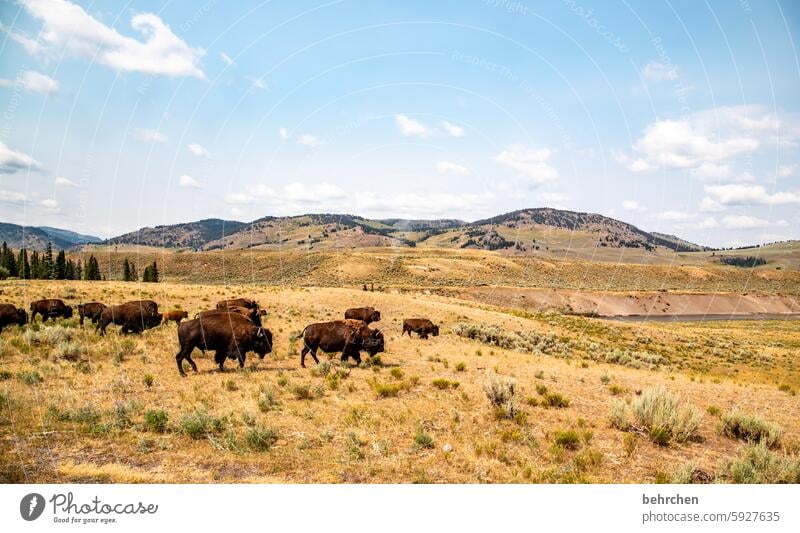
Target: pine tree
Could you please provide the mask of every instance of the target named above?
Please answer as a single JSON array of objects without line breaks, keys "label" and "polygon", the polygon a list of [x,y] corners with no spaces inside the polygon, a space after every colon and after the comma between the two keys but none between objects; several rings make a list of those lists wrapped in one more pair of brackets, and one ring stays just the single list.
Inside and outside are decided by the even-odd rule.
[{"label": "pine tree", "polygon": [[156,262],[154,261],[151,266],[152,267],[151,274],[152,282],[159,282],[159,274]]},{"label": "pine tree", "polygon": [[137,267],[136,267],[135,263],[132,262],[129,264],[130,268],[130,281],[136,282],[139,278],[138,277]]},{"label": "pine tree", "polygon": [[46,250],[43,257],[43,275],[41,279],[53,279],[55,272],[55,267],[53,259],[52,247],[51,242],[48,241],[47,245]]},{"label": "pine tree", "polygon": [[64,272],[64,279],[71,280],[75,280],[75,264],[72,259],[68,259],[65,265]]},{"label": "pine tree", "polygon": [[144,271],[142,281],[147,282],[154,282],[154,283],[159,281],[159,275],[157,267],[155,260],[152,264],[147,266]]},{"label": "pine tree", "polygon": [[0,254],[0,265],[8,270],[10,276],[17,277],[19,274],[17,263],[14,257],[13,251],[8,247],[6,242],[4,241],[2,245],[2,251]]},{"label": "pine tree", "polygon": [[17,261],[18,267],[18,276],[23,279],[31,279],[31,269],[28,258],[27,250],[23,247],[19,252]]},{"label": "pine tree", "polygon": [[30,279],[41,279],[41,268],[39,256],[38,251],[34,250],[31,255],[30,262]]},{"label": "pine tree", "polygon": [[91,254],[86,263],[84,276],[87,281],[93,281],[102,280],[101,276],[99,266],[96,258]]},{"label": "pine tree", "polygon": [[132,280],[131,279],[131,271],[130,264],[127,258],[124,259],[123,268],[123,281],[127,282]]},{"label": "pine tree", "polygon": [[73,279],[80,280],[84,279],[83,278],[83,269],[81,260],[79,259],[77,262],[75,269],[75,275]]},{"label": "pine tree", "polygon": [[58,254],[55,263],[55,268],[54,277],[59,280],[68,279],[66,276],[66,258],[65,253],[62,249]]}]

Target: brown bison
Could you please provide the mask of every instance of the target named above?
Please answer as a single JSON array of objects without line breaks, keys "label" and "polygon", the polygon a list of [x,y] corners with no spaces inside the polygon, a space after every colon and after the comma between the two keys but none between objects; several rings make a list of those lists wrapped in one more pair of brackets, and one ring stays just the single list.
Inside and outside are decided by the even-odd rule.
[{"label": "brown bison", "polygon": [[341,360],[345,361],[348,357],[353,357],[357,364],[361,363],[360,350],[366,350],[371,356],[384,351],[384,336],[379,330],[371,330],[363,321],[347,319],[329,322],[309,324],[303,331],[303,340],[304,344],[301,354],[301,366],[305,368],[305,355],[310,352],[315,363],[319,363],[316,353],[319,348],[328,353],[342,351]]},{"label": "brown bison", "polygon": [[403,328],[401,336],[407,332],[410,338],[412,331],[418,334],[420,338],[427,339],[429,335],[438,336],[439,334],[439,326],[434,324],[430,319],[413,319],[404,319],[403,324]]},{"label": "brown bison", "polygon": [[195,318],[210,316],[217,314],[232,313],[236,313],[246,317],[257,326],[263,326],[261,319],[262,313],[257,309],[235,306],[231,306],[224,309],[217,309],[202,311],[196,314]]},{"label": "brown bison", "polygon": [[173,321],[179,326],[182,320],[188,318],[188,312],[184,310],[176,309],[172,309],[174,310],[169,310],[163,313],[163,323],[166,324],[170,321]]},{"label": "brown bison", "polygon": [[162,321],[162,315],[157,312],[157,303],[153,313],[153,304],[156,302],[146,301],[138,301],[134,302],[129,302],[119,305],[106,307],[101,313],[96,328],[100,335],[104,335],[107,326],[112,323],[121,326],[121,332],[126,333],[130,332],[139,333],[147,329],[153,328],[159,325]]},{"label": "brown bison", "polygon": [[272,335],[269,330],[255,325],[245,317],[237,313],[217,313],[186,321],[178,327],[178,337],[180,349],[176,356],[177,365],[181,376],[186,376],[182,366],[183,359],[187,360],[196,373],[198,368],[191,357],[192,351],[197,348],[204,352],[208,350],[215,351],[215,361],[220,371],[224,371],[225,358],[238,359],[240,369],[244,367],[245,358],[248,351],[252,351],[258,354],[262,360],[267,353],[272,352]]},{"label": "brown bison", "polygon": [[230,299],[221,301],[216,304],[216,309],[225,309],[231,307],[246,307],[244,308],[259,310],[259,304],[255,301],[251,299],[247,298],[237,298],[235,299]]},{"label": "brown bison", "polygon": [[367,324],[381,320],[381,313],[372,307],[362,307],[360,308],[353,308],[345,310],[345,319],[351,319],[363,321]]},{"label": "brown bison", "polygon": [[15,324],[19,326],[25,325],[28,321],[28,313],[23,309],[19,309],[11,304],[0,304],[0,333],[6,325]]},{"label": "brown bison", "polygon": [[105,304],[97,302],[91,302],[87,303],[82,303],[77,306],[80,319],[79,321],[80,325],[84,325],[84,319],[89,318],[93,324],[96,324],[99,319],[103,309],[107,307]]},{"label": "brown bison", "polygon": [[55,319],[59,317],[70,318],[73,316],[73,309],[65,304],[61,299],[44,299],[35,301],[30,304],[31,318],[30,317],[31,322],[35,322],[36,316],[39,313],[42,317],[42,321],[45,322],[50,318]]}]

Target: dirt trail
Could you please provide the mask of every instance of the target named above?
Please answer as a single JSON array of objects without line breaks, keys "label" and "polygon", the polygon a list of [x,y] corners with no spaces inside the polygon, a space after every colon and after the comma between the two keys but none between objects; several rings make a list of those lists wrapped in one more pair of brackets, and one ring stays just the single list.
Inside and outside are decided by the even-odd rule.
[{"label": "dirt trail", "polygon": [[579,314],[607,316],[657,315],[731,315],[786,314],[800,313],[800,296],[788,295],[713,293],[622,292],[580,291],[572,290],[497,287],[477,287],[454,291],[460,297],[497,305],[511,306],[533,311],[555,310]]}]

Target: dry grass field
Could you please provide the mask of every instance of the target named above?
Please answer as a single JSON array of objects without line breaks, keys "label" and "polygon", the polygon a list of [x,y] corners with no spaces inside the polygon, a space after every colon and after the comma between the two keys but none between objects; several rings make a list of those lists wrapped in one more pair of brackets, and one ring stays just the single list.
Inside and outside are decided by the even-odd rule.
[{"label": "dry grass field", "polygon": [[[0,301],[22,305],[41,297],[60,297],[70,304],[94,300],[112,303],[151,297],[165,310],[177,305],[193,314],[225,297],[246,295],[256,298],[268,312],[264,325],[274,333],[274,351],[263,360],[251,353],[242,372],[229,360],[224,374],[216,371],[211,355],[194,354],[200,372],[181,379],[176,368],[177,337],[174,323],[126,337],[112,330],[102,339],[75,318],[26,328],[8,327],[0,336],[0,482],[385,482],[543,483],[582,482],[800,482],[800,360],[800,321],[633,324],[530,311],[414,289],[364,292],[355,288],[309,288],[241,283],[225,285],[7,281],[0,283]],[[298,333],[310,322],[339,318],[346,307],[373,304],[384,317],[376,326],[386,335],[386,352],[357,368],[323,356],[319,366],[300,369]],[[427,316],[442,326],[442,335],[425,340],[399,336],[403,317]],[[426,261],[444,281],[459,263]],[[180,262],[170,259],[164,271],[173,280]],[[413,268],[416,257],[403,250],[404,269]],[[465,258],[469,269],[481,271],[479,259]],[[514,260],[492,257],[492,261],[507,261],[510,272],[520,267]],[[183,269],[203,271],[196,258]],[[348,266],[340,276],[354,275]]]}]

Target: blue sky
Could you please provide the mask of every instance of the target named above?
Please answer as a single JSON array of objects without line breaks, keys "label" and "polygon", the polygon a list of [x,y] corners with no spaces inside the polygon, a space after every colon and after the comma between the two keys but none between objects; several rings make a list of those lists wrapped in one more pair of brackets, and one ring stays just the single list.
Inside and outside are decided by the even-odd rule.
[{"label": "blue sky", "polygon": [[800,59],[800,6],[795,2],[589,2],[569,0],[538,3],[489,0],[450,2],[168,2],[68,2],[64,0],[0,1],[0,220],[18,223],[55,226],[106,236],[141,227],[215,217],[251,220],[262,216],[345,211],[369,217],[456,218],[471,220],[526,207],[548,206],[608,214],[651,230],[673,233],[700,243],[721,246],[800,238]]}]

